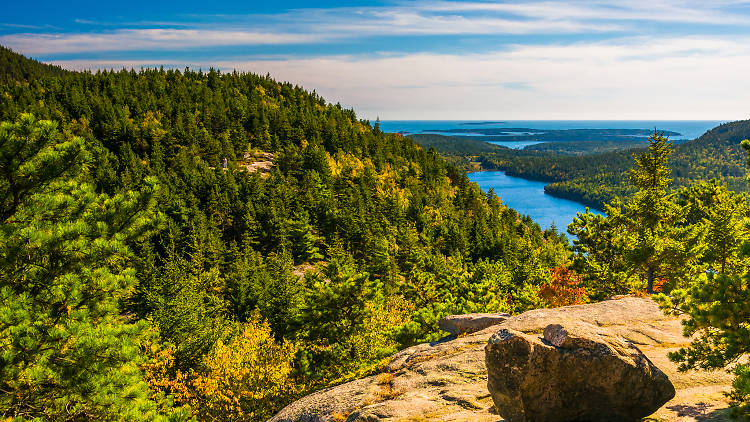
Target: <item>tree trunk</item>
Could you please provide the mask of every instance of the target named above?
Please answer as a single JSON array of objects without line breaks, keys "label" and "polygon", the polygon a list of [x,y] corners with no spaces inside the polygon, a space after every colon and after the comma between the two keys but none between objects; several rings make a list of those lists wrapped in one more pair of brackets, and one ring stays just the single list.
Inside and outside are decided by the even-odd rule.
[{"label": "tree trunk", "polygon": [[654,276],[654,271],[653,267],[649,266],[647,270],[647,292],[648,294],[652,294],[653,292]]}]

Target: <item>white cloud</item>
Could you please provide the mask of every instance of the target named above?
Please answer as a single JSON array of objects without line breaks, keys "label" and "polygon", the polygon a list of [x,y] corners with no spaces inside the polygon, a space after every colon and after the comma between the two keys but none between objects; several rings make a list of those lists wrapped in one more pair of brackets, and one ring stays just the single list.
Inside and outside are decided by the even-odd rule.
[{"label": "white cloud", "polygon": [[726,7],[748,5],[750,1],[742,0],[731,0],[727,1],[715,0],[710,1],[700,0],[663,0],[656,2],[649,0],[569,0],[564,1],[498,2],[487,2],[429,1],[420,3],[419,9],[427,11],[452,12],[503,12],[527,17],[552,20],[571,19],[575,21],[598,20],[612,20],[623,21],[632,20],[691,23],[707,23],[724,25],[749,23],[750,18],[725,11]]},{"label": "white cloud", "polygon": [[156,50],[182,49],[200,47],[246,45],[301,44],[315,43],[323,41],[323,37],[306,34],[276,33],[249,31],[230,31],[195,29],[168,29],[126,29],[100,33],[46,34],[15,34],[0,36],[0,43],[22,53],[31,55],[44,54],[113,51]]},{"label": "white cloud", "polygon": [[612,23],[588,22],[572,17],[528,16],[533,19],[497,15],[490,13],[479,14],[473,13],[472,4],[466,4],[469,8],[441,9],[435,6],[439,3],[428,3],[409,6],[356,8],[322,9],[311,10],[307,9],[293,11],[286,15],[277,16],[279,22],[289,21],[296,27],[349,37],[387,35],[450,35],[461,34],[476,35],[499,34],[558,34],[611,31],[624,29]]},{"label": "white cloud", "polygon": [[700,1],[696,0],[586,0],[510,2],[464,2],[439,0],[412,2],[376,7],[344,7],[329,9],[312,8],[292,10],[284,13],[265,15],[235,15],[191,16],[189,22],[155,22],[107,23],[77,19],[78,24],[111,29],[85,32],[41,33],[19,33],[0,36],[0,43],[27,54],[49,54],[147,50],[160,51],[201,47],[252,45],[310,44],[377,36],[454,35],[588,34],[606,32],[635,33],[643,22],[660,22],[690,24],[735,25],[741,26],[750,23],[747,14],[733,13],[728,7],[747,6],[750,2],[743,0]]},{"label": "white cloud", "polygon": [[[196,63],[174,61],[166,64],[181,67],[185,64],[206,68],[210,65],[229,70],[236,69],[265,74],[315,90],[328,100],[352,106],[364,117],[390,119],[734,119],[750,117],[750,103],[739,93],[750,92],[750,81],[744,73],[750,66],[750,39],[678,38],[660,40],[639,38],[618,41],[551,46],[546,45],[520,46],[490,54],[447,55],[431,53],[361,57],[339,56],[298,59],[276,58],[261,60]],[[58,62],[65,67],[107,67],[137,66],[139,62]]]}]

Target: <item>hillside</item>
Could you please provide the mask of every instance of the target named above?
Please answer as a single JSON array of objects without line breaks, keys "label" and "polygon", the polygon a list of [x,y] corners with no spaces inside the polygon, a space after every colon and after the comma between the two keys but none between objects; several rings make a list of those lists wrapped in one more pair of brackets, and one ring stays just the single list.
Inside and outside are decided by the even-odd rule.
[{"label": "hillside", "polygon": [[[3,49],[2,61],[14,64],[0,82],[0,120],[5,121],[1,135],[14,139],[45,134],[52,140],[83,147],[70,181],[90,184],[97,194],[114,196],[153,191],[153,228],[128,243],[129,257],[106,262],[127,270],[133,286],[118,292],[115,316],[130,330],[143,330],[141,351],[142,375],[156,393],[174,395],[175,406],[188,405],[200,419],[211,419],[215,413],[261,421],[298,396],[366,373],[383,357],[407,346],[441,337],[436,321],[444,315],[485,310],[519,312],[542,305],[538,287],[549,279],[551,269],[569,260],[565,242],[481,191],[463,172],[407,138],[384,133],[347,110],[297,86],[254,74],[168,70],[80,72],[57,72]],[[54,406],[32,400],[22,393],[0,397],[0,405],[33,416],[40,408],[55,416]],[[108,419],[109,406],[94,407],[86,394],[71,398],[85,412]],[[40,401],[49,394],[74,394],[53,382],[34,389]],[[33,315],[59,314],[65,323],[75,324],[75,313],[48,310],[42,300]],[[66,337],[57,337],[40,350],[66,351]],[[275,375],[261,380],[242,378],[246,372]],[[105,391],[126,394],[128,388],[104,386]],[[33,354],[18,362],[48,362]],[[0,181],[0,188],[11,190],[14,178]],[[16,83],[16,75],[34,75],[25,83]],[[101,222],[97,227],[117,227],[117,220]],[[217,396],[211,385],[230,392]],[[261,397],[235,401],[252,393]]]},{"label": "hillside", "polygon": [[[745,177],[747,170],[745,162],[746,157],[740,146],[741,141],[750,137],[750,121],[745,120],[723,124],[707,132],[695,140],[676,145],[669,166],[672,170],[673,188],[683,187],[698,180],[716,179],[733,191],[748,192],[748,187]],[[616,196],[626,196],[633,193],[629,190],[627,180],[628,170],[632,163],[631,154],[641,152],[635,149],[634,151],[605,154],[598,157],[581,157],[568,164],[566,169],[554,178],[554,182],[546,187],[545,191],[553,195],[577,200],[596,206],[612,200]]]},{"label": "hillside", "polygon": [[579,156],[597,154],[614,151],[635,149],[638,148],[643,148],[647,146],[647,140],[629,140],[625,141],[615,140],[609,141],[582,141],[560,142],[547,142],[538,144],[530,145],[524,148],[525,151],[538,151],[548,153]]},{"label": "hillside", "polygon": [[44,76],[58,76],[67,72],[60,67],[42,63],[32,59],[20,55],[5,47],[0,44],[0,81],[4,82],[15,81],[27,81],[33,78]]}]

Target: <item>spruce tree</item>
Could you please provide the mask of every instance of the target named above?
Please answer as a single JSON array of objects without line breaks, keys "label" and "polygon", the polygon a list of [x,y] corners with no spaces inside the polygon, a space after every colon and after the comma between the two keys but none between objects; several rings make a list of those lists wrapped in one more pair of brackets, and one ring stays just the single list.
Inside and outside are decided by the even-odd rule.
[{"label": "spruce tree", "polygon": [[630,263],[634,271],[641,273],[647,282],[646,290],[649,294],[654,292],[654,280],[659,275],[665,261],[670,255],[671,240],[669,232],[678,218],[676,205],[668,195],[668,189],[672,181],[670,177],[671,171],[668,166],[668,158],[672,151],[672,143],[661,134],[655,133],[650,137],[648,150],[635,158],[635,166],[630,172],[631,183],[638,190],[631,200],[627,202],[625,211],[627,231],[630,235],[626,258]]},{"label": "spruce tree", "polygon": [[672,151],[671,142],[660,133],[654,132],[649,139],[649,150],[635,157],[635,166],[629,173],[630,182],[637,192],[624,203],[617,199],[605,207],[607,217],[596,216],[589,212],[576,218],[569,229],[569,233],[579,237],[574,242],[577,253],[574,268],[584,275],[594,298],[603,298],[610,294],[620,294],[635,290],[645,279],[646,293],[653,293],[656,279],[670,276],[675,257],[688,258],[680,252],[681,248],[673,230],[681,218],[680,211],[668,189],[671,183],[668,159]]}]

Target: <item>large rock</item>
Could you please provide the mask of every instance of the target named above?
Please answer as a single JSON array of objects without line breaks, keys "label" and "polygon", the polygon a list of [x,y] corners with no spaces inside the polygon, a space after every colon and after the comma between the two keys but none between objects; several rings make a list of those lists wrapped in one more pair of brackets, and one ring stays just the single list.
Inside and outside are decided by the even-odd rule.
[{"label": "large rock", "polygon": [[441,330],[446,331],[452,334],[457,335],[476,332],[494,325],[498,325],[508,319],[510,315],[506,313],[474,313],[470,314],[445,316],[438,321],[438,325]]},{"label": "large rock", "polygon": [[547,422],[566,421],[635,421],[650,415],[675,396],[675,390],[668,377],[647,358],[636,346],[603,328],[580,321],[565,321],[546,326],[542,335],[525,333],[504,327],[491,337],[485,350],[488,373],[488,387],[499,414],[510,422],[543,421]]}]

